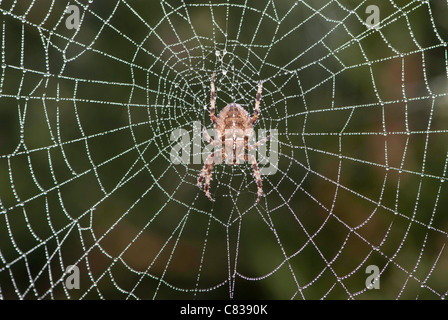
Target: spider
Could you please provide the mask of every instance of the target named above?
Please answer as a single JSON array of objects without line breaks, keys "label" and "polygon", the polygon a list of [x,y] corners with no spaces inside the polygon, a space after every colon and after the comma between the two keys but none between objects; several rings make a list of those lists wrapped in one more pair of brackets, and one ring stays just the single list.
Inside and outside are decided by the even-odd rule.
[{"label": "spider", "polygon": [[259,116],[262,87],[262,83],[260,80],[255,102],[254,114],[251,118],[249,114],[241,105],[233,102],[227,105],[215,117],[215,84],[214,86],[215,73],[213,73],[211,81],[211,92],[210,115],[215,131],[215,139],[211,138],[204,126],[203,131],[203,136],[208,143],[214,146],[222,146],[220,149],[212,153],[206,158],[205,163],[198,177],[197,182],[198,187],[202,189],[202,183],[205,177],[204,190],[206,195],[210,201],[214,201],[210,194],[210,182],[212,178],[212,170],[214,165],[223,161],[228,165],[238,165],[240,160],[250,162],[253,168],[254,176],[258,189],[257,204],[262,194],[262,181],[256,160],[254,155],[245,153],[246,150],[255,150],[260,145],[265,143],[269,138],[269,136],[257,142],[253,145],[248,145],[249,140],[254,136],[254,131],[253,127]]}]

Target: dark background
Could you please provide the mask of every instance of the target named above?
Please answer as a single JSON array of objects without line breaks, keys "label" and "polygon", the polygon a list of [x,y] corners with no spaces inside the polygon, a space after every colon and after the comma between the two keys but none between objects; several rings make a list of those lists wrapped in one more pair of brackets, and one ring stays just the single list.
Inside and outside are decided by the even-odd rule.
[{"label": "dark background", "polygon": [[[247,1],[70,1],[79,7],[82,19],[79,31],[65,28],[67,1],[1,1],[0,6],[2,57],[0,109],[0,297],[7,299],[104,299],[323,299],[441,299],[448,291],[448,252],[446,248],[448,227],[446,179],[448,118],[447,5],[444,1]],[[170,160],[172,130],[182,128],[191,134],[193,120],[211,128],[208,108],[211,72],[217,72],[217,111],[233,100],[252,112],[258,81],[264,82],[259,128],[279,130],[279,161],[277,174],[263,177],[264,199],[256,206],[256,185],[249,165],[215,167],[210,191],[217,202],[211,203],[195,184],[201,164],[173,165]],[[81,289],[65,290],[64,270],[73,263],[80,268]],[[380,290],[366,290],[366,267],[375,264],[381,272]],[[377,30],[365,26],[368,5],[379,6],[382,26]]]}]

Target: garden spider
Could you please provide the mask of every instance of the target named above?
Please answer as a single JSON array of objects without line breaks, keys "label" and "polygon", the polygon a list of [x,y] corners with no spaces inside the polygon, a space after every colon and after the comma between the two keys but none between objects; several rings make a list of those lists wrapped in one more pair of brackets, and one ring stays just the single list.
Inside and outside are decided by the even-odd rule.
[{"label": "garden spider", "polygon": [[212,202],[213,200],[210,194],[210,182],[212,178],[212,170],[214,165],[224,161],[229,165],[238,165],[240,160],[250,162],[253,168],[254,175],[258,188],[257,204],[262,194],[262,181],[256,160],[254,155],[245,153],[246,150],[253,150],[257,149],[259,145],[264,144],[269,138],[269,136],[259,141],[253,145],[248,145],[249,140],[254,136],[254,131],[253,127],[259,115],[262,86],[262,82],[260,81],[256,97],[254,112],[254,116],[250,117],[249,113],[240,105],[236,103],[231,103],[227,105],[215,117],[215,84],[214,86],[215,73],[213,73],[211,83],[211,98],[210,115],[215,131],[215,139],[211,138],[204,126],[203,131],[203,136],[208,143],[214,146],[222,146],[222,148],[210,154],[207,158],[197,180],[198,187],[202,188],[202,182],[205,177],[204,190],[206,195]]}]

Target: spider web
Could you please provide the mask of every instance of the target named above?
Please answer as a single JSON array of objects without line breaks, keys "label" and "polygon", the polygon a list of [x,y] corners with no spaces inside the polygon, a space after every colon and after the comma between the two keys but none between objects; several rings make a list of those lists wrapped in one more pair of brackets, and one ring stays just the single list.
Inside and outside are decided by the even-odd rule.
[{"label": "spider web", "polygon": [[[417,299],[444,299],[448,292],[448,201],[446,185],[448,160],[448,59],[446,37],[448,7],[444,1],[271,1],[135,1],[127,0],[105,1],[1,0],[0,157],[0,299],[244,299]],[[258,81],[263,80],[262,110],[255,129],[278,130],[278,161],[275,174],[263,176],[264,197],[256,204],[257,190],[250,166],[215,166],[211,186],[213,204],[195,184],[202,164],[173,164],[169,155],[176,142],[169,139],[173,130],[184,129],[193,139],[195,120],[211,129],[209,110],[211,73],[216,71],[217,111],[234,100],[252,113]],[[80,8],[80,29],[67,29],[65,10],[70,4]],[[80,269],[80,289],[68,289],[65,282],[69,265]],[[366,25],[368,5],[378,5],[382,21],[376,29]],[[378,267],[380,289],[366,289],[367,267]],[[192,158],[201,156],[205,142],[186,144]]]}]

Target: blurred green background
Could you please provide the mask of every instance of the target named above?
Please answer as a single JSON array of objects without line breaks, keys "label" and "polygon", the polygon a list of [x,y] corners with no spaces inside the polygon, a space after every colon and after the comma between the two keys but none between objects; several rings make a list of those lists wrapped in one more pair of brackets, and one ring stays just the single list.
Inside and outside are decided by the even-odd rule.
[{"label": "blurred green background", "polygon": [[[448,205],[446,185],[448,141],[448,106],[447,5],[445,1],[265,1],[49,1],[0,1],[2,61],[0,107],[0,297],[6,299],[194,299],[441,299],[448,293]],[[217,72],[217,111],[235,100],[251,113],[259,80],[264,84],[258,128],[279,130],[279,160],[277,173],[263,177],[264,199],[256,206],[256,187],[250,166],[215,166],[211,188],[213,204],[196,185],[200,164],[174,165],[170,160],[172,130],[183,128],[192,136],[194,120],[211,129],[209,110],[211,72]],[[81,289],[66,290],[64,273],[69,264],[80,267]],[[377,265],[381,273],[379,290],[366,290],[367,266]],[[66,28],[66,6],[75,4],[80,10],[80,29]],[[381,22],[379,30],[367,28],[367,6],[378,5]]]}]

